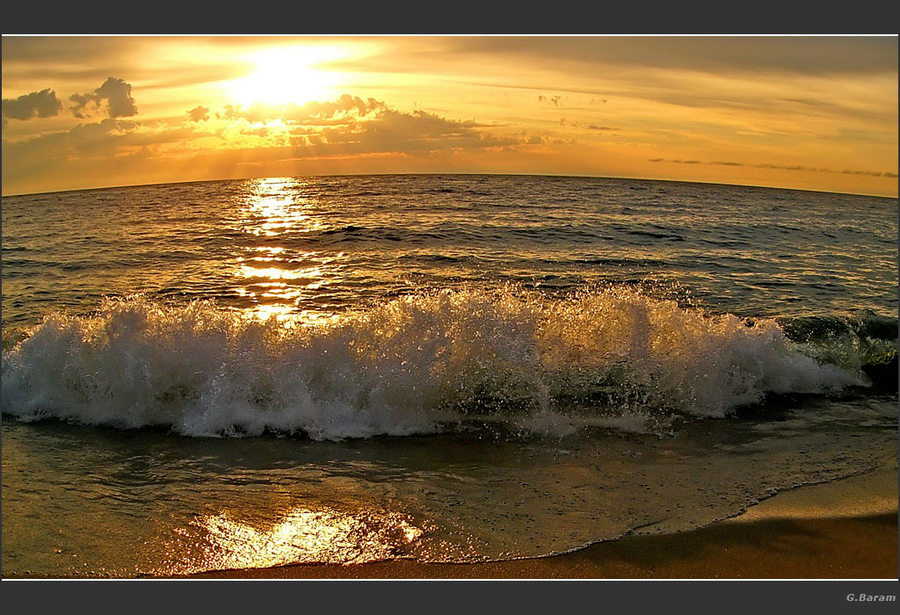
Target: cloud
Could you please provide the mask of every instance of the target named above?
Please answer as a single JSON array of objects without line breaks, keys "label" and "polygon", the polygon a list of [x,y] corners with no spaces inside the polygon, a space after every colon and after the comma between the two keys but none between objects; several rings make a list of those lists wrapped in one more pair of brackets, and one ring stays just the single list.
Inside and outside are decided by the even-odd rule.
[{"label": "cloud", "polygon": [[95,91],[98,96],[107,100],[109,104],[109,114],[111,118],[124,117],[129,117],[137,114],[137,109],[134,100],[131,95],[131,85],[120,79],[115,79],[110,76],[102,86]]},{"label": "cloud", "polygon": [[240,105],[230,105],[225,105],[222,113],[217,113],[216,116],[217,119],[239,119],[240,117],[239,112],[241,108]]},{"label": "cloud", "polygon": [[862,170],[850,170],[846,169],[839,171],[832,169],[817,167],[809,167],[801,165],[781,165],[768,163],[754,164],[742,163],[734,161],[715,161],[707,162],[696,160],[664,159],[663,158],[652,158],[647,161],[656,163],[663,162],[681,164],[697,164],[714,165],[734,167],[743,167],[791,171],[800,171],[830,173],[836,173],[877,177],[897,178],[897,174],[892,172],[882,172]]},{"label": "cloud", "polygon": [[473,121],[460,121],[447,119],[424,111],[402,112],[382,106],[380,110],[362,118],[348,117],[344,123],[330,126],[316,132],[308,132],[304,126],[297,126],[292,144],[299,147],[294,154],[298,156],[311,155],[315,156],[332,155],[392,153],[429,155],[441,151],[470,150],[521,144],[521,140],[494,136],[481,130]]},{"label": "cloud", "polygon": [[264,127],[253,129],[246,129],[241,131],[241,134],[246,135],[262,137],[266,137],[270,132],[268,128]]},{"label": "cloud", "polygon": [[106,118],[99,122],[79,124],[70,130],[42,134],[31,139],[15,141],[2,140],[2,173],[4,194],[12,194],[64,189],[149,183],[173,176],[160,175],[162,169],[179,168],[179,161],[196,150],[191,147],[191,140],[207,135],[187,123],[174,127],[163,122],[147,123],[120,119]]},{"label": "cloud", "polygon": [[35,117],[48,117],[57,115],[62,108],[62,103],[56,96],[55,92],[50,89],[45,89],[38,92],[33,92],[14,99],[2,99],[2,113],[4,117],[21,120],[25,120]]},{"label": "cloud", "polygon": [[381,101],[344,94],[334,101],[314,101],[301,105],[277,105],[255,104],[248,107],[227,105],[216,115],[216,119],[246,122],[250,127],[240,129],[240,134],[274,135],[275,131],[266,131],[258,126],[277,121],[288,129],[290,143],[294,148],[292,155],[299,157],[388,153],[407,154],[507,146],[527,143],[527,139],[505,138],[493,136],[472,120],[452,120],[421,110],[406,112],[394,109]]},{"label": "cloud", "polygon": [[70,161],[106,160],[132,150],[143,148],[155,149],[165,144],[172,143],[180,145],[193,137],[204,136],[191,127],[171,128],[164,125],[144,124],[135,121],[107,118],[97,123],[78,124],[70,130],[43,134],[31,139],[12,142],[3,139],[3,173],[16,169],[27,161],[32,160],[37,162]]},{"label": "cloud", "polygon": [[888,172],[876,172],[860,170],[848,170],[846,169],[841,171],[842,174],[859,175],[865,175],[877,177],[885,177],[896,178],[898,177],[896,173]]},{"label": "cloud", "polygon": [[[203,160],[204,168],[218,168],[225,160],[237,164],[327,164],[323,161],[384,159],[430,161],[528,145],[528,135],[506,136],[493,133],[488,127],[471,120],[454,120],[421,110],[401,111],[375,100],[344,95],[336,100],[278,107],[255,105],[250,107],[228,106],[216,114],[200,105],[186,112],[176,124],[169,121],[150,122],[119,118],[105,118],[97,122],[85,122],[66,131],[44,133],[29,139],[2,142],[4,191],[21,193],[53,182],[76,186],[92,173],[95,181],[102,168],[102,182],[117,183],[155,178],[153,169],[173,169],[177,161]],[[219,145],[211,149],[195,139],[220,138]],[[213,116],[201,124],[192,119]],[[251,121],[266,117],[272,122]]]},{"label": "cloud", "polygon": [[701,161],[694,159],[690,160],[672,159],[656,158],[648,159],[648,161],[656,163],[663,162],[681,164],[715,164],[713,163],[705,163]]},{"label": "cloud", "polygon": [[609,126],[593,124],[595,123],[586,124],[582,122],[561,118],[559,122],[561,126],[570,126],[572,127],[595,131],[611,131],[618,130],[618,128]]},{"label": "cloud", "polygon": [[505,37],[448,37],[443,44],[444,57],[458,57],[463,54],[479,54],[494,57],[520,58],[531,66],[542,64],[555,67],[572,65],[585,67],[589,70],[616,65],[627,67],[654,67],[666,69],[684,69],[714,73],[729,72],[804,74],[865,74],[880,73],[897,74],[897,37],[833,36],[767,36],[759,37],[731,36],[713,37],[669,36],[636,37],[622,36],[574,37],[557,36],[536,37]]},{"label": "cloud", "polygon": [[69,100],[75,103],[70,109],[77,118],[85,118],[83,111],[89,103],[94,102],[95,106],[99,106],[99,100],[96,100],[95,94],[76,94],[70,95]]},{"label": "cloud", "polygon": [[281,120],[286,123],[305,123],[314,122],[318,125],[325,125],[336,119],[343,120],[351,117],[360,118],[388,108],[384,103],[371,98],[364,100],[358,97],[345,94],[333,101],[312,101],[302,105],[291,103],[287,105],[277,105],[258,103],[245,107],[238,105],[225,105],[222,112],[215,114],[218,119],[234,120],[241,119],[251,123]]},{"label": "cloud", "polygon": [[84,110],[90,103],[97,109],[105,99],[107,103],[108,117],[113,118],[134,116],[138,113],[134,98],[131,95],[132,86],[121,79],[109,77],[102,85],[91,93],[79,94],[73,94],[69,99],[76,104],[70,108],[77,118],[85,118]]},{"label": "cloud", "polygon": [[561,96],[559,95],[553,96],[548,98],[542,95],[537,96],[539,102],[548,102],[554,106],[558,106],[559,100],[560,102]]},{"label": "cloud", "polygon": [[202,106],[198,106],[187,112],[192,122],[208,121],[210,118],[210,114],[209,116],[210,109],[206,107]]}]

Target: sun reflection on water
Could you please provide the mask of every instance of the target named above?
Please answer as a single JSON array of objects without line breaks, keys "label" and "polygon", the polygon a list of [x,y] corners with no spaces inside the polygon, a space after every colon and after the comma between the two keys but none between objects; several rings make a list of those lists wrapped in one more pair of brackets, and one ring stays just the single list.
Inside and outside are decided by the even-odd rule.
[{"label": "sun reflection on water", "polygon": [[307,186],[306,182],[291,178],[269,178],[256,181],[250,190],[248,206],[246,213],[248,224],[243,231],[259,236],[275,237],[287,232],[297,233],[310,232],[324,227],[324,223],[315,219],[311,214],[315,201],[304,190]]},{"label": "sun reflection on water", "polygon": [[[297,322],[318,321],[333,315],[320,307],[322,297],[331,285],[340,282],[343,253],[330,253],[308,249],[310,234],[329,226],[309,182],[294,178],[266,178],[252,181],[248,186],[238,225],[245,237],[253,238],[233,264],[232,275],[237,285],[234,291],[249,304],[243,311],[248,317],[263,320],[274,317],[282,322]],[[299,249],[297,243],[306,240],[305,249]]]},{"label": "sun reflection on water", "polygon": [[263,268],[249,265],[242,265],[240,272],[240,276],[246,278],[261,278],[274,280],[285,279],[291,279],[300,280],[313,279],[318,280],[323,274],[322,269],[316,266],[303,269],[283,269],[276,267]]},{"label": "sun reflection on water", "polygon": [[270,524],[256,524],[234,518],[228,512],[195,518],[191,528],[181,531],[182,535],[194,541],[194,550],[199,549],[192,561],[175,566],[174,574],[188,574],[205,570],[246,569],[305,563],[343,564],[376,561],[404,555],[409,546],[422,536],[424,531],[410,522],[405,516],[398,513],[370,511],[353,514],[325,509],[294,508]]}]

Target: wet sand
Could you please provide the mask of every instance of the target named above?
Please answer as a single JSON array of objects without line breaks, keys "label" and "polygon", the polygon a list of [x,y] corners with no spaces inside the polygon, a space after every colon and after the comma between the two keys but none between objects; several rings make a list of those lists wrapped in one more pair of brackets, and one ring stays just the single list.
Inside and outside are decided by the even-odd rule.
[{"label": "wet sand", "polygon": [[696,530],[667,535],[632,535],[608,542],[599,543],[570,553],[540,558],[470,564],[427,564],[406,559],[351,565],[298,565],[261,569],[217,571],[199,574],[194,578],[249,579],[411,579],[415,578],[438,579],[760,579],[898,579],[898,477],[896,469],[783,492],[752,507],[742,515]]}]

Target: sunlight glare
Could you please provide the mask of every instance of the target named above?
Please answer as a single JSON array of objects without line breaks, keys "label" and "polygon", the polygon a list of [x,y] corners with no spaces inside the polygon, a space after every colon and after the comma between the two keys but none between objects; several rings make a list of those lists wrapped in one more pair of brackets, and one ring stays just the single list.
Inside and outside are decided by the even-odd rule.
[{"label": "sunlight glare", "polygon": [[354,514],[335,510],[298,508],[290,511],[273,523],[258,525],[235,519],[226,512],[218,515],[198,517],[193,525],[202,532],[205,551],[188,571],[267,567],[303,563],[325,563],[340,564],[370,562],[395,557],[423,535],[423,530],[411,523],[409,518],[399,513],[383,511],[361,511]]},{"label": "sunlight glare", "polygon": [[248,76],[229,82],[227,88],[231,99],[242,105],[250,105],[254,103],[277,104],[296,104],[301,105],[314,100],[327,100],[336,96],[337,92],[332,89],[342,84],[338,73],[317,68],[321,64],[345,57],[349,53],[340,47],[305,46],[270,47],[256,52],[248,58],[256,68]]}]

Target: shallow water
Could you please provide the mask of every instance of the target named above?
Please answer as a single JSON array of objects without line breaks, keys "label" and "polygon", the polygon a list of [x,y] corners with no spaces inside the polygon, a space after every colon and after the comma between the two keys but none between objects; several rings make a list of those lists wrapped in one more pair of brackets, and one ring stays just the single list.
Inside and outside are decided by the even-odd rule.
[{"label": "shallow water", "polygon": [[51,422],[28,424],[3,422],[4,575],[101,576],[171,575],[213,569],[267,566],[301,562],[358,562],[408,556],[427,561],[474,561],[562,552],[629,532],[668,532],[698,527],[733,514],[778,490],[896,466],[896,397],[793,403],[767,417],[691,423],[672,436],[629,435],[603,430],[566,437],[516,437],[484,430],[431,436],[319,442],[295,438],[204,439],[176,437],[157,431],[121,431]]},{"label": "shallow water", "polygon": [[557,553],[631,532],[676,532],[730,516],[777,490],[897,466],[897,200],[743,187],[578,178],[475,176],[373,176],[209,182],[10,197],[3,200],[3,573],[8,576],[131,576],[303,562],[347,562],[409,556],[430,561],[470,561]]}]

